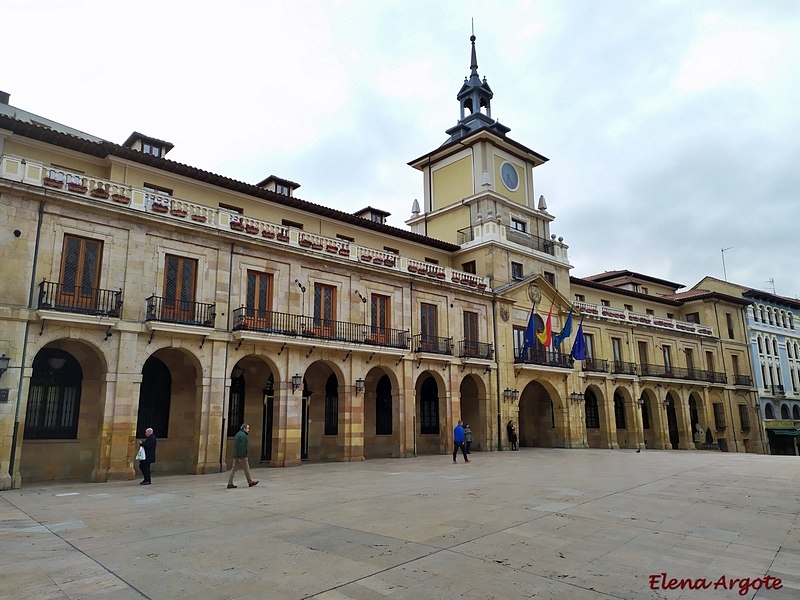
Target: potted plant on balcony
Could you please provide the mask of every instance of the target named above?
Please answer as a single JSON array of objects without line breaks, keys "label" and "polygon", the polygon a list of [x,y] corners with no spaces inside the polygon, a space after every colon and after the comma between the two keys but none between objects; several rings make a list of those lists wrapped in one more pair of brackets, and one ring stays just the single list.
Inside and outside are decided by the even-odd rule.
[{"label": "potted plant on balcony", "polygon": [[112,194],[111,197],[112,201],[122,204],[130,204],[131,200],[130,198],[122,194]]},{"label": "potted plant on balcony", "polygon": [[445,279],[445,272],[443,271],[437,271],[436,273],[436,277],[439,279]]},{"label": "potted plant on balcony", "polygon": [[311,247],[312,243],[310,239],[305,238],[301,238],[298,243],[301,247],[305,247],[307,248]]},{"label": "potted plant on balcony", "polygon": [[396,264],[396,259],[392,257],[391,257],[383,259],[384,265],[388,267],[394,267]]},{"label": "potted plant on balcony", "polygon": [[407,270],[412,273],[416,273],[418,272],[418,268],[416,265],[412,264],[408,264]]},{"label": "potted plant on balcony", "polygon": [[331,243],[328,243],[325,248],[327,252],[333,253],[337,253],[339,249],[340,248],[336,245]]},{"label": "potted plant on balcony", "polygon": [[461,276],[456,273],[452,273],[451,276],[451,281],[455,283],[456,283],[460,282],[461,278],[459,277]]},{"label": "potted plant on balcony", "polygon": [[237,219],[238,220],[234,220],[230,221],[230,227],[232,230],[239,231],[244,231],[244,223],[240,221]]},{"label": "potted plant on balcony", "polygon": [[371,262],[372,260],[372,256],[367,254],[362,254],[360,257],[361,261],[366,262]]},{"label": "potted plant on balcony", "polygon": [[207,221],[207,217],[204,215],[196,213],[191,214],[191,219],[197,222],[204,223]]},{"label": "potted plant on balcony", "polygon": [[274,231],[268,229],[264,229],[262,232],[262,236],[265,238],[269,239],[273,239],[277,236],[276,235]]},{"label": "potted plant on balcony", "polygon": [[245,227],[245,232],[249,234],[258,234],[260,230],[258,226],[250,224],[246,224]]},{"label": "potted plant on balcony", "polygon": [[277,234],[276,235],[276,240],[282,242],[289,242],[289,237],[288,233],[279,233]]},{"label": "potted plant on balcony", "polygon": [[102,187],[92,188],[90,195],[93,197],[103,199],[109,199],[109,193]]},{"label": "potted plant on balcony", "polygon": [[349,256],[350,252],[349,248],[341,247],[340,247],[337,253],[341,256]]},{"label": "potted plant on balcony", "polygon": [[50,187],[58,188],[62,188],[64,184],[63,180],[61,180],[49,177],[43,177],[43,184]]},{"label": "potted plant on balcony", "polygon": [[311,248],[314,250],[322,250],[323,248],[323,244],[320,242],[312,242],[311,244]]},{"label": "potted plant on balcony", "polygon": [[68,190],[74,192],[84,194],[87,192],[88,188],[80,183],[74,182],[70,182],[66,185]]},{"label": "potted plant on balcony", "polygon": [[186,217],[188,213],[186,210],[178,208],[174,208],[170,210],[170,214],[177,217],[181,218],[185,218]]},{"label": "potted plant on balcony", "polygon": [[167,213],[169,210],[169,206],[165,204],[157,203],[154,202],[151,206],[151,210],[154,212],[161,213]]},{"label": "potted plant on balcony", "polygon": [[374,257],[373,260],[373,264],[380,265],[384,263],[384,260],[380,257]]},{"label": "potted plant on balcony", "polygon": [[488,285],[484,282],[480,282],[476,284],[476,286],[477,288],[482,290],[486,288],[487,286]]}]

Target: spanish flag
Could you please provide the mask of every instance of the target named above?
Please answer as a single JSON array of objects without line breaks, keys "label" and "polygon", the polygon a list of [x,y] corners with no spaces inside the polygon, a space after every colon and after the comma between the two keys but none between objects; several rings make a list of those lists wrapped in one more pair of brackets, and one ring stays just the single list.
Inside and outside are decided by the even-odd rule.
[{"label": "spanish flag", "polygon": [[552,338],[552,310],[553,306],[552,303],[545,323],[545,327],[544,331],[540,333],[536,332],[536,337],[541,344],[546,348],[549,348]]}]

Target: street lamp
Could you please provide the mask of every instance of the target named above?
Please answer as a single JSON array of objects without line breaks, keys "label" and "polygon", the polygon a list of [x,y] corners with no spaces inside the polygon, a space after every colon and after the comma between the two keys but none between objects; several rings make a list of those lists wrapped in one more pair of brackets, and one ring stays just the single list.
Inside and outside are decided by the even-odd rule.
[{"label": "street lamp", "polygon": [[293,392],[294,392],[299,388],[302,386],[303,380],[302,376],[298,374],[297,374],[292,377],[292,384]]},{"label": "street lamp", "polygon": [[355,387],[356,395],[365,391],[365,382],[362,378],[358,378],[355,382]]},{"label": "street lamp", "polygon": [[577,392],[572,392],[570,395],[570,399],[576,404],[584,401],[585,397],[583,393]]}]

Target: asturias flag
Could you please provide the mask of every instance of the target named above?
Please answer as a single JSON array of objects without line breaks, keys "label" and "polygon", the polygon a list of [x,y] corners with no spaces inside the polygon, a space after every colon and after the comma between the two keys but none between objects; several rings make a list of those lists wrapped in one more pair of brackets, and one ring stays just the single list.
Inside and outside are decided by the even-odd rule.
[{"label": "asturias flag", "polygon": [[542,345],[546,348],[550,346],[552,338],[552,303],[545,323],[545,327],[544,331],[540,333],[536,333],[536,337]]},{"label": "asturias flag", "polygon": [[580,360],[582,361],[586,359],[586,345],[582,328],[582,319],[577,331],[576,336],[571,352],[571,356],[576,360]]},{"label": "asturias flag", "polygon": [[573,314],[573,310],[571,309],[568,316],[562,329],[559,333],[553,335],[553,344],[557,349],[561,343],[571,335],[572,320]]}]

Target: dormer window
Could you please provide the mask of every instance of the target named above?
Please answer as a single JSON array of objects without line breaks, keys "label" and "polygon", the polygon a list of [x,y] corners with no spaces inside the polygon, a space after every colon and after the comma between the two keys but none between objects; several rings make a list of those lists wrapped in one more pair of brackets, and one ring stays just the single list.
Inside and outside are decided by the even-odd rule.
[{"label": "dormer window", "polygon": [[147,136],[137,132],[133,132],[123,144],[123,146],[135,151],[157,157],[163,157],[174,147],[173,144]]},{"label": "dormer window", "polygon": [[276,185],[276,193],[288,196],[290,195],[290,191],[288,187],[280,184]]},{"label": "dormer window", "polygon": [[155,146],[151,146],[150,144],[144,143],[142,146],[142,152],[146,154],[151,154],[154,156],[160,156],[160,149]]},{"label": "dormer window", "polygon": [[263,189],[274,192],[281,195],[292,197],[294,191],[301,186],[294,182],[272,175],[271,175],[256,185]]}]

